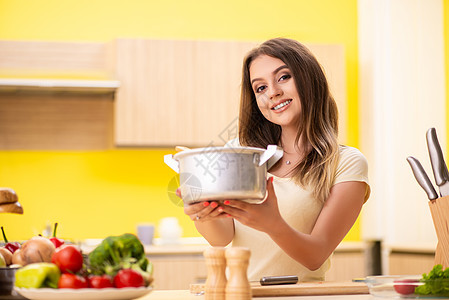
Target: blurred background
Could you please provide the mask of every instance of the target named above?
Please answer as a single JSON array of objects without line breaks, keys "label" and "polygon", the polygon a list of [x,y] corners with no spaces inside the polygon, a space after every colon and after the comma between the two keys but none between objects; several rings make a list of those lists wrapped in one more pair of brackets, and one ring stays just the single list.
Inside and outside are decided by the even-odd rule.
[{"label": "blurred background", "polygon": [[34,0],[0,0],[0,185],[15,190],[24,209],[24,215],[1,214],[0,221],[11,240],[25,240],[58,222],[59,237],[76,240],[93,239],[129,232],[135,233],[138,223],[159,224],[164,217],[176,217],[185,237],[199,237],[191,221],[184,215],[182,207],[173,194],[177,181],[176,175],[163,161],[163,155],[175,152],[174,145],[201,147],[221,144],[233,135],[238,114],[238,89],[241,63],[244,53],[262,41],[275,37],[292,38],[309,45],[327,70],[340,110],[340,142],[358,148],[368,157],[373,194],[361,216],[344,241],[381,240],[391,244],[434,246],[436,239],[425,195],[415,181],[405,159],[409,154],[418,157],[431,175],[425,142],[426,128],[436,127],[442,146],[446,150],[449,59],[449,0],[443,0],[372,0],[269,1],[265,0],[194,1]]}]

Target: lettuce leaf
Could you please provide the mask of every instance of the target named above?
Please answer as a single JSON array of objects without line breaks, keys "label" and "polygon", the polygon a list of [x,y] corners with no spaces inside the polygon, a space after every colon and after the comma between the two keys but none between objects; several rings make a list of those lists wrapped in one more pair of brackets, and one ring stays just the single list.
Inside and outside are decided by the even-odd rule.
[{"label": "lettuce leaf", "polygon": [[416,286],[415,293],[417,294],[424,295],[445,296],[449,296],[449,267],[444,270],[441,264],[439,264],[434,266],[432,270],[428,274],[424,273],[420,281],[425,284],[417,287]]}]

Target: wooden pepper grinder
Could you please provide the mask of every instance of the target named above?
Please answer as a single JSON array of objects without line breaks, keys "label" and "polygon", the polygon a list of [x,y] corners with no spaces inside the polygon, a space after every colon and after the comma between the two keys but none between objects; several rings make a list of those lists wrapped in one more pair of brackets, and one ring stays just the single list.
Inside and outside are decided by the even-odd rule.
[{"label": "wooden pepper grinder", "polygon": [[250,284],[247,275],[247,270],[249,263],[250,254],[251,254],[249,249],[241,247],[231,247],[226,249],[226,253],[225,253],[228,269],[229,267],[229,279],[226,286],[226,300],[245,300],[252,299],[252,293]]},{"label": "wooden pepper grinder", "polygon": [[204,255],[207,268],[207,277],[205,285],[205,300],[225,300],[225,293],[227,281],[226,276],[226,268],[225,247],[212,247],[206,249],[203,254]]}]

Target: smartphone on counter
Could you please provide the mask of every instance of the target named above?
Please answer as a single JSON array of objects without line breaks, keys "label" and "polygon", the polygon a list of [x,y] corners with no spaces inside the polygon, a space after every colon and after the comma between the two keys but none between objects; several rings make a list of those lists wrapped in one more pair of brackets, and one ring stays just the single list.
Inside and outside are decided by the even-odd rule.
[{"label": "smartphone on counter", "polygon": [[260,283],[262,286],[267,285],[272,285],[291,284],[296,284],[298,281],[298,276],[288,275],[286,276],[267,276],[263,277],[260,279]]}]

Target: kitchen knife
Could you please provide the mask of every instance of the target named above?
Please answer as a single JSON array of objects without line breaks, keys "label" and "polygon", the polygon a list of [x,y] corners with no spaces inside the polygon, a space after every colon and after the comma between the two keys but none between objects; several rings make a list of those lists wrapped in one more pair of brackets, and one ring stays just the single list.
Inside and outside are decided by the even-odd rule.
[{"label": "kitchen knife", "polygon": [[433,186],[428,176],[422,166],[420,162],[415,158],[411,156],[406,159],[407,160],[411,167],[414,175],[417,181],[427,194],[429,200],[433,200],[438,198],[438,195]]},{"label": "kitchen knife", "polygon": [[435,181],[439,188],[440,196],[445,196],[449,195],[449,174],[448,169],[445,163],[443,154],[437,137],[435,128],[430,128],[427,132],[426,136],[427,140],[428,149],[432,167],[435,179]]},{"label": "kitchen knife", "polygon": [[267,285],[271,285],[290,284],[296,284],[298,281],[298,277],[293,275],[288,275],[286,276],[269,276],[263,277],[260,279],[260,283],[262,286]]}]

